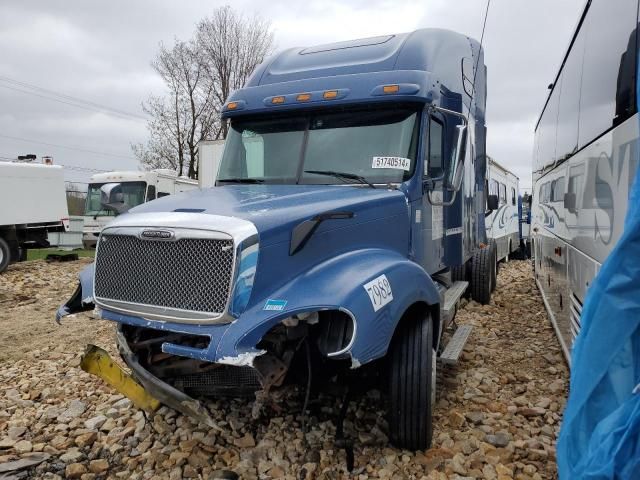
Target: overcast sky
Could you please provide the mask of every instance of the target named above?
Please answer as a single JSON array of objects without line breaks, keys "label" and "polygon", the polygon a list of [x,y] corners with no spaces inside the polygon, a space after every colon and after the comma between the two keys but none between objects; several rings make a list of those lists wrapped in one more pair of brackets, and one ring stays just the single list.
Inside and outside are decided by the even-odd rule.
[{"label": "overcast sky", "polygon": [[[146,130],[140,103],[151,93],[162,93],[163,84],[150,66],[160,41],[171,43],[174,37],[186,39],[192,35],[196,23],[215,8],[229,2],[152,0],[135,2],[119,0],[104,2],[42,0],[25,2],[3,2],[0,17],[0,48],[3,58],[0,64],[0,159],[13,158],[20,154],[52,155],[56,164],[105,170],[139,168],[129,144],[146,140]],[[487,106],[488,154],[520,176],[522,186],[530,186],[530,168],[534,126],[577,21],[586,0],[492,0],[484,39],[485,59],[488,70],[488,102]],[[308,0],[301,2],[278,0],[236,0],[232,4],[235,9],[250,14],[257,13],[271,20],[278,49],[408,31],[423,27],[449,28],[480,39],[485,0],[425,0],[421,1],[387,0]],[[116,115],[75,107],[47,99],[49,93],[27,88],[15,80],[111,107],[126,114]],[[68,180],[87,181],[89,173],[69,170]]]}]

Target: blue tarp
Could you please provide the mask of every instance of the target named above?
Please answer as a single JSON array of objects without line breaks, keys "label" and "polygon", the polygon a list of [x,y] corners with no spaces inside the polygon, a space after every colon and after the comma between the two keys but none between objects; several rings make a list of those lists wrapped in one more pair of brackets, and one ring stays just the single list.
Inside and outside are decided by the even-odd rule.
[{"label": "blue tarp", "polygon": [[557,451],[558,467],[561,480],[640,479],[640,374],[640,169],[638,169],[630,197],[623,235],[603,265],[588,292],[581,318],[581,331],[575,342],[572,354],[572,366],[569,397],[563,420]]}]

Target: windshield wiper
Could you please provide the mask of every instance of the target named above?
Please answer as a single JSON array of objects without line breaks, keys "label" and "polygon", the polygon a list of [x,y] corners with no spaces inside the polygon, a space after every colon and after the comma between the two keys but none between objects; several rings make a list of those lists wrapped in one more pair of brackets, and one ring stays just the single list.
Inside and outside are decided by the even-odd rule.
[{"label": "windshield wiper", "polygon": [[365,184],[375,189],[376,188],[374,184],[368,181],[365,177],[355,174],[343,172],[333,171],[328,170],[324,171],[320,170],[305,170],[304,173],[308,173],[322,175],[332,176],[339,179],[346,180],[354,180],[362,184]]},{"label": "windshield wiper", "polygon": [[252,178],[227,178],[225,179],[218,179],[217,182],[239,183],[251,184],[264,183],[264,180],[260,179]]}]

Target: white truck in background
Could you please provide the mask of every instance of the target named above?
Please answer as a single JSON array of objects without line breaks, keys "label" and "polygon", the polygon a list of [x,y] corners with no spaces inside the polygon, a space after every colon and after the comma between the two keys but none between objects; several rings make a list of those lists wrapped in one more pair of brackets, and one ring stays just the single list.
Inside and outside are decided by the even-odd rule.
[{"label": "white truck in background", "polygon": [[199,188],[207,188],[215,186],[219,164],[224,148],[224,140],[207,140],[199,142],[198,165],[198,180],[178,176],[176,172],[170,169],[161,169],[150,171],[119,171],[95,174],[90,179],[85,207],[83,235],[83,247],[88,248],[95,248],[100,233],[107,223],[115,217],[116,211],[105,208],[102,204],[102,186],[109,184],[119,184],[122,192],[123,201],[127,208],[132,208],[138,205],[164,196]]},{"label": "white truck in background", "polygon": [[91,177],[88,187],[84,216],[83,241],[84,248],[95,248],[100,232],[116,215],[115,211],[105,207],[102,203],[102,192],[101,188],[105,185],[119,186],[122,193],[122,200],[127,209],[158,198],[199,188],[198,181],[178,176],[175,171],[168,169],[159,169],[152,171],[118,171],[96,174]]},{"label": "white truck in background", "polygon": [[37,164],[0,162],[0,273],[4,271],[10,263],[25,260],[27,249],[48,247],[47,234],[54,231],[65,231],[68,227],[68,213],[63,168],[59,166]]}]

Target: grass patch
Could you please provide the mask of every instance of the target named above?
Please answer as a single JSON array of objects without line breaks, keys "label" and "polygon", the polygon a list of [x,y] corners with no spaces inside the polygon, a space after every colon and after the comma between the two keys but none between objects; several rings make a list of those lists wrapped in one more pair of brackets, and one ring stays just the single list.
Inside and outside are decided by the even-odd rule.
[{"label": "grass patch", "polygon": [[71,253],[75,253],[80,257],[86,257],[93,258],[95,255],[95,249],[86,249],[66,250],[62,250],[54,248],[48,248],[46,249],[29,249],[27,252],[27,260],[32,260],[45,259],[47,255],[52,254],[58,254],[62,255]]}]

